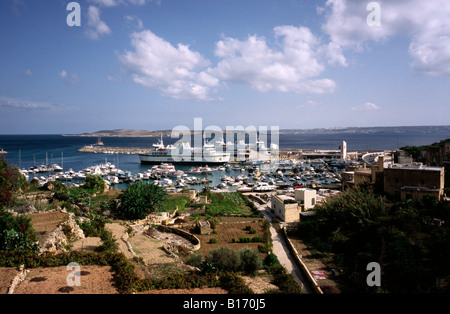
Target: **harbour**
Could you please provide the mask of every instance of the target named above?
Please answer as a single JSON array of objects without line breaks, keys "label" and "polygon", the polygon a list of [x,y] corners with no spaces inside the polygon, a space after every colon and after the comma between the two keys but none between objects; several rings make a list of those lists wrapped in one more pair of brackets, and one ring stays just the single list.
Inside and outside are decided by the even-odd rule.
[{"label": "harbour", "polygon": [[[171,191],[188,188],[203,190],[206,186],[211,189],[237,191],[254,191],[291,189],[300,186],[321,189],[339,189],[344,164],[340,162],[342,140],[346,140],[350,159],[362,165],[362,157],[370,152],[387,152],[397,149],[403,145],[420,145],[434,142],[444,138],[446,134],[431,133],[426,136],[419,137],[414,132],[401,135],[346,134],[341,136],[323,134],[317,135],[280,134],[279,161],[276,169],[268,169],[268,164],[263,161],[250,160],[236,161],[232,158],[228,161],[221,164],[207,164],[201,165],[172,163],[178,174],[159,173],[155,170],[165,162],[146,164],[141,162],[139,155],[154,150],[159,138],[144,138],[140,137],[120,138],[109,137],[104,139],[106,145],[98,145],[97,138],[67,137],[56,135],[0,135],[0,143],[3,150],[9,152],[3,156],[8,162],[23,170],[31,182],[34,177],[41,185],[50,180],[58,180],[67,185],[82,185],[85,176],[91,173],[101,174],[113,189],[124,189],[132,182],[143,180],[163,185]],[[173,145],[178,140],[164,135],[163,140],[166,145]]]}]

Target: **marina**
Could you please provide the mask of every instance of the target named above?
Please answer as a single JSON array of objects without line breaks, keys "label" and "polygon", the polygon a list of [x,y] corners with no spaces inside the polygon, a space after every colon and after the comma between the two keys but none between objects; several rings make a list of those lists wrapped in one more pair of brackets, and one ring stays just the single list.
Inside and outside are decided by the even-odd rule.
[{"label": "marina", "polygon": [[[342,160],[342,150],[337,148],[342,144],[342,138],[330,135],[310,136],[304,135],[280,136],[279,159],[271,169],[270,149],[265,148],[264,143],[259,142],[260,149],[244,152],[245,160],[240,161],[235,159],[236,150],[228,150],[231,154],[229,161],[219,163],[187,164],[157,160],[152,164],[143,163],[138,154],[147,154],[160,148],[159,138],[107,138],[104,145],[99,145],[100,140],[80,137],[65,137],[58,135],[19,135],[1,137],[2,148],[9,153],[4,155],[8,162],[18,167],[30,181],[35,180],[40,186],[54,179],[69,186],[82,184],[88,174],[100,174],[112,189],[125,189],[131,182],[144,181],[164,186],[168,191],[177,191],[191,188],[199,191],[207,187],[212,190],[242,191],[240,192],[286,190],[304,187],[319,189],[341,189],[342,181],[341,175],[347,166],[371,166],[380,152],[385,154],[406,143],[411,143],[412,135],[404,138],[404,142],[399,142],[397,136],[390,138],[383,135],[376,138],[357,134],[347,135],[349,160]],[[163,138],[165,147],[175,146],[177,140],[165,135]],[[208,144],[217,150],[222,145],[231,145],[222,141]],[[442,136],[433,134],[429,139],[421,139],[428,142],[435,140],[433,136]]]},{"label": "marina", "polygon": [[323,159],[316,160],[294,161],[285,161],[280,164],[278,170],[273,173],[264,170],[264,166],[237,164],[227,164],[217,167],[189,167],[167,163],[150,166],[144,171],[135,173],[117,168],[114,164],[107,162],[78,170],[71,169],[64,171],[57,165],[48,166],[42,165],[38,167],[24,168],[20,170],[29,181],[33,181],[41,187],[51,181],[58,181],[70,186],[78,186],[82,184],[87,175],[93,174],[101,176],[110,188],[122,189],[132,182],[144,181],[164,187],[169,192],[179,192],[185,189],[193,189],[200,191],[207,187],[212,190],[248,192],[262,192],[280,190],[288,190],[300,187],[340,189],[341,178],[339,169],[331,166]]},{"label": "marina", "polygon": [[[252,192],[261,192],[292,189],[296,187],[327,188],[340,189],[340,168],[329,162],[337,159],[298,159],[299,155],[293,156],[289,150],[282,150],[280,159],[279,148],[273,145],[268,149],[263,141],[258,141],[253,145],[242,142],[237,143],[218,141],[212,143],[204,141],[201,148],[191,147],[189,143],[181,142],[165,145],[161,134],[160,139],[149,148],[105,146],[99,139],[96,144],[86,145],[76,151],[83,153],[106,155],[115,154],[113,162],[104,156],[104,162],[77,169],[70,168],[64,172],[63,166],[64,160],[63,153],[61,153],[61,166],[52,162],[48,164],[48,153],[46,153],[45,163],[39,166],[22,167],[21,171],[30,181],[34,181],[36,185],[42,186],[51,181],[58,181],[68,185],[80,186],[88,175],[92,174],[101,176],[109,187],[120,189],[126,188],[128,184],[139,181],[146,181],[163,187],[169,192],[179,192],[184,189],[194,189],[198,191],[205,189],[227,191]],[[127,166],[123,171],[119,166],[119,154],[128,156],[134,160],[138,157],[141,165],[134,171]]]}]

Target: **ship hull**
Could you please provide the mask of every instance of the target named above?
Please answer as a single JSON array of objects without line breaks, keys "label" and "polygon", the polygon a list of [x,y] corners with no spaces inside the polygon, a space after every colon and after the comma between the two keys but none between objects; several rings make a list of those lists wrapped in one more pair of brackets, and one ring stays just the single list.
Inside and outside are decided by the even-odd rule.
[{"label": "ship hull", "polygon": [[222,160],[220,161],[212,159],[213,160],[204,160],[206,159],[198,160],[193,160],[193,158],[177,158],[177,160],[176,160],[170,156],[164,157],[159,157],[151,156],[143,154],[138,155],[142,164],[152,164],[152,165],[164,163],[168,163],[182,165],[221,165],[225,164],[230,161],[228,160]]}]

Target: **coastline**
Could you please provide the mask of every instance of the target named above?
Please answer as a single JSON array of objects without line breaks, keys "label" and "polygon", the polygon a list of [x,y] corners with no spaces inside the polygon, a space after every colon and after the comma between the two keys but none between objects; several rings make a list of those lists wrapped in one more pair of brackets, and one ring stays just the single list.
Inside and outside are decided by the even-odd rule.
[{"label": "coastline", "polygon": [[[399,134],[417,133],[419,134],[446,133],[450,133],[450,125],[439,125],[435,126],[387,126],[365,127],[346,127],[326,128],[304,129],[279,129],[279,135],[292,135],[337,134],[378,134],[382,133]],[[113,130],[104,130],[88,133],[89,132],[78,134],[60,134],[61,136],[68,137],[148,137],[171,136],[172,130],[142,130],[120,129],[115,129]],[[191,131],[192,134],[199,131]],[[223,131],[224,135],[227,131]]]}]

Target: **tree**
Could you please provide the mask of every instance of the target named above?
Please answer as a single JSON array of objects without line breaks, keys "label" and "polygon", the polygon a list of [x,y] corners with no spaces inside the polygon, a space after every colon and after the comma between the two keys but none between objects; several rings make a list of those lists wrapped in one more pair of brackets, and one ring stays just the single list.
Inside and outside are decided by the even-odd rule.
[{"label": "tree", "polygon": [[239,252],[241,263],[241,269],[246,272],[250,274],[254,274],[256,271],[262,268],[263,264],[261,259],[255,251],[249,248],[244,248],[239,251]]},{"label": "tree", "polygon": [[236,251],[232,249],[227,246],[223,246],[210,250],[208,255],[205,260],[205,263],[213,265],[216,270],[223,271],[236,271],[240,269],[241,265],[241,261],[240,254]]},{"label": "tree", "polygon": [[102,177],[99,175],[98,175],[91,174],[87,175],[83,185],[83,188],[87,189],[91,189],[99,192],[103,192],[106,188],[106,184]]},{"label": "tree", "polygon": [[39,251],[38,235],[31,224],[31,219],[23,215],[13,216],[15,215],[0,209],[0,250],[30,250],[36,253],[40,252]]},{"label": "tree", "polygon": [[158,211],[168,196],[166,192],[162,187],[156,185],[143,182],[138,182],[130,185],[127,189],[123,191],[119,198],[121,202],[119,209],[127,219],[144,219],[149,213]]},{"label": "tree", "polygon": [[268,267],[270,267],[276,265],[280,265],[280,263],[276,255],[272,253],[269,253],[264,260],[264,265]]},{"label": "tree", "polygon": [[28,183],[25,178],[20,172],[19,169],[9,166],[5,160],[0,160],[0,209],[7,206],[10,202],[14,195],[14,193],[22,189],[22,190],[26,188]]}]

